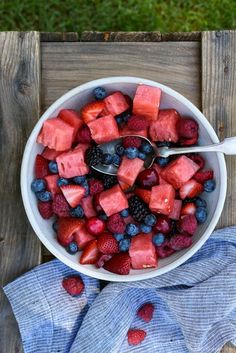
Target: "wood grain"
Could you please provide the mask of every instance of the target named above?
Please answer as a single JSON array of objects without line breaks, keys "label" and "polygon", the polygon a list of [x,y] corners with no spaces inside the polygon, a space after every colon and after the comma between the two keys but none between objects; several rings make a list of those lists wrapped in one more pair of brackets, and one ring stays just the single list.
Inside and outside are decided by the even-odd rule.
[{"label": "wood grain", "polygon": [[[227,137],[236,135],[236,73],[236,31],[221,31],[217,32],[204,32],[202,35],[202,104],[203,112],[214,127],[216,132],[221,140]],[[236,194],[235,190],[236,180],[236,158],[230,156],[226,157],[228,177],[228,186],[226,202],[223,211],[218,227],[236,224]]]},{"label": "wood grain", "polygon": [[200,79],[200,43],[196,42],[167,42],[145,43],[88,43],[73,42],[69,43],[41,43],[42,59],[42,109],[44,110],[65,92],[74,87],[85,82],[98,78],[110,76],[139,76],[157,81],[168,85],[188,98],[199,107],[201,106]]},{"label": "wood grain", "polygon": [[161,36],[161,40],[164,41],[200,41],[201,39],[201,32],[197,31],[193,32],[181,32],[163,33]]},{"label": "wood grain", "polygon": [[[26,141],[39,115],[40,70],[39,43],[39,34],[35,32],[1,32],[0,37],[0,50],[1,54],[0,71],[0,139],[1,143],[0,152],[0,193],[1,211],[0,234],[0,287],[6,284],[41,262],[41,246],[39,240],[33,232],[26,217],[21,199],[20,188],[20,168],[22,155]],[[17,325],[9,304],[5,296],[1,290],[0,295],[0,353],[19,353],[23,352],[18,332]]]},{"label": "wood grain", "polygon": [[63,42],[65,41],[70,42],[77,41],[79,40],[79,36],[77,32],[41,32],[40,35],[40,41],[43,42]]},{"label": "wood grain", "polygon": [[90,42],[98,42],[102,41],[109,42],[154,42],[161,41],[161,34],[159,31],[149,32],[98,32],[86,31],[81,34],[81,38],[80,39],[81,41]]}]

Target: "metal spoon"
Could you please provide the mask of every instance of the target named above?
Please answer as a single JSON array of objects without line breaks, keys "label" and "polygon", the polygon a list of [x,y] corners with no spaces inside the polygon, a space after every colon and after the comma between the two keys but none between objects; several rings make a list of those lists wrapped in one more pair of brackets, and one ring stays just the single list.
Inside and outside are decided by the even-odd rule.
[{"label": "metal spoon", "polygon": [[[139,135],[130,135],[132,136],[136,136],[149,143],[153,148],[151,153],[147,154],[147,157],[144,162],[144,167],[149,168],[151,167],[156,157],[161,157],[166,158],[172,155],[191,153],[204,152],[221,152],[227,155],[236,155],[236,137],[227,138],[221,142],[215,144],[204,146],[184,147],[178,148],[158,147],[147,138]],[[116,153],[116,146],[122,143],[123,137],[119,138],[110,142],[99,145],[99,148],[105,153],[109,153],[113,154]],[[117,175],[118,167],[113,164],[109,165],[97,164],[99,165],[93,166],[93,170],[94,169],[105,174],[112,175]]]}]

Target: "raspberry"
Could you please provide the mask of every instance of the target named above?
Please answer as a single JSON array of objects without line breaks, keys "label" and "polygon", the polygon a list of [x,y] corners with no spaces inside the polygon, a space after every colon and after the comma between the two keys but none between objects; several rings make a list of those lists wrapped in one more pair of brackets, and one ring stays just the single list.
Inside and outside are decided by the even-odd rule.
[{"label": "raspberry", "polygon": [[186,138],[187,139],[192,139],[197,137],[198,135],[198,124],[194,119],[190,118],[182,118],[181,120],[180,118],[177,124],[178,134],[182,137]]},{"label": "raspberry", "polygon": [[90,180],[89,180],[88,184],[89,182],[90,194],[93,195],[101,192],[105,189],[104,188],[102,181],[94,179]]},{"label": "raspberry", "polygon": [[53,213],[52,208],[52,202],[43,202],[39,201],[38,204],[38,209],[41,215],[44,219],[50,219],[48,218],[52,217]]},{"label": "raspberry", "polygon": [[125,136],[122,143],[124,148],[133,147],[139,148],[141,145],[141,139],[139,137],[131,136],[127,136],[126,138]]},{"label": "raspberry", "polygon": [[83,125],[78,131],[77,135],[76,136],[75,141],[79,142],[80,143],[90,143],[92,140],[91,133],[87,125]]},{"label": "raspberry", "polygon": [[185,215],[179,220],[178,227],[181,232],[186,232],[191,235],[193,235],[197,228],[197,221],[195,216],[193,215]]},{"label": "raspberry", "polygon": [[186,156],[192,160],[193,161],[200,166],[200,170],[201,169],[205,166],[205,161],[201,155],[194,153],[192,154],[187,154]]},{"label": "raspberry", "polygon": [[204,171],[200,171],[196,172],[193,178],[197,181],[202,184],[204,184],[205,181],[213,179],[214,175],[214,174],[213,170],[208,170]]},{"label": "raspberry", "polygon": [[69,206],[65,198],[62,194],[56,194],[53,199],[52,206],[53,213],[59,217],[68,217],[70,216],[69,211]]},{"label": "raspberry", "polygon": [[113,233],[119,233],[123,234],[125,231],[126,224],[125,224],[124,220],[121,216],[121,215],[117,213],[117,214],[112,215],[108,218],[107,225],[107,229]]},{"label": "raspberry", "polygon": [[154,309],[154,305],[151,303],[146,303],[142,305],[139,309],[137,313],[138,316],[142,319],[147,322],[151,321],[151,320],[153,316]]},{"label": "raspberry", "polygon": [[84,284],[80,276],[72,276],[63,279],[62,284],[63,287],[67,292],[69,294],[72,296],[77,296],[81,294],[84,289]]},{"label": "raspberry", "polygon": [[128,338],[128,341],[129,345],[138,345],[144,340],[146,336],[146,332],[144,330],[138,329],[129,329],[127,334]]},{"label": "raspberry", "polygon": [[176,234],[178,235],[175,235],[171,238],[169,243],[171,248],[172,249],[176,251],[181,250],[187,248],[192,245],[192,238],[181,234]]},{"label": "raspberry", "polygon": [[156,250],[158,257],[163,258],[165,258],[171,255],[176,251],[170,248],[170,246],[169,241],[165,241],[161,246],[156,246]]},{"label": "raspberry", "polygon": [[182,138],[179,140],[179,144],[182,146],[191,146],[197,143],[198,139],[198,136],[195,137],[190,139]]},{"label": "raspberry", "polygon": [[129,129],[134,131],[138,131],[146,129],[148,127],[148,123],[146,119],[144,117],[138,116],[132,116],[128,121],[128,123],[127,124]]},{"label": "raspberry", "polygon": [[112,234],[106,233],[104,233],[99,236],[97,244],[98,248],[98,250],[102,253],[107,255],[117,253],[119,252],[119,246],[118,241],[114,238]]}]

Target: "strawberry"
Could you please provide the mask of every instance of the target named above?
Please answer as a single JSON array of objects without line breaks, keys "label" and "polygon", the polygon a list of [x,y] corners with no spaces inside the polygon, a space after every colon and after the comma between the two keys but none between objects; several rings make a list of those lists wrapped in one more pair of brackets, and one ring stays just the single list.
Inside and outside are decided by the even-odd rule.
[{"label": "strawberry", "polygon": [[36,156],[35,163],[35,174],[36,178],[43,178],[48,175],[50,174],[49,171],[48,167],[48,163],[46,159],[39,154]]},{"label": "strawberry", "polygon": [[104,254],[111,254],[118,253],[119,251],[119,246],[118,241],[114,238],[112,234],[108,233],[103,233],[105,234],[101,234],[98,239],[97,244],[99,251]]},{"label": "strawberry", "polygon": [[131,259],[128,253],[122,252],[124,253],[120,253],[116,254],[109,260],[104,264],[104,268],[108,271],[114,273],[122,275],[128,275],[130,271],[131,263]]},{"label": "strawberry", "polygon": [[105,107],[105,103],[102,101],[96,101],[86,104],[81,110],[81,116],[84,121],[86,124],[96,119],[101,112],[102,112]]},{"label": "strawberry", "polygon": [[138,345],[144,340],[146,336],[146,332],[144,330],[138,329],[129,329],[127,334],[128,338],[128,341],[129,345]]},{"label": "strawberry", "polygon": [[197,137],[198,135],[198,124],[194,119],[190,118],[182,118],[178,120],[177,124],[177,128],[179,136],[184,138],[187,139],[192,139]]},{"label": "strawberry", "polygon": [[128,136],[123,138],[122,144],[124,148],[132,147],[139,148],[141,145],[141,139],[139,137],[133,136]]},{"label": "strawberry", "polygon": [[124,220],[119,213],[118,213],[111,215],[108,219],[107,224],[107,228],[110,232],[115,233],[124,233],[125,229],[125,224]]},{"label": "strawberry", "polygon": [[176,251],[177,251],[190,247],[192,244],[192,238],[188,236],[180,234],[177,234],[172,237],[171,238],[169,243],[171,248]]},{"label": "strawberry", "polygon": [[104,190],[104,186],[101,180],[91,179],[93,180],[89,180],[89,186],[90,194],[92,195],[102,192]]},{"label": "strawberry", "polygon": [[81,125],[83,126],[79,129],[75,138],[75,141],[81,143],[91,143],[92,141],[91,133],[87,125]]},{"label": "strawberry", "polygon": [[149,124],[147,120],[144,117],[138,116],[133,115],[128,121],[127,125],[130,130],[134,131],[138,131],[143,130],[147,128]]},{"label": "strawberry", "polygon": [[193,177],[196,181],[202,184],[204,184],[205,181],[210,180],[214,178],[214,174],[213,170],[207,170],[205,171],[200,171],[196,172],[194,176]]},{"label": "strawberry", "polygon": [[192,138],[191,139],[181,138],[180,137],[179,144],[182,146],[191,146],[197,143],[198,139],[198,136]]},{"label": "strawberry", "polygon": [[84,289],[84,285],[83,281],[80,276],[72,276],[64,278],[63,277],[62,284],[63,288],[67,291],[67,293],[74,297],[80,296],[79,295],[82,293]]},{"label": "strawberry", "polygon": [[205,162],[204,158],[200,155],[196,153],[192,153],[194,154],[188,154],[185,156],[189,158],[197,164],[199,165],[200,169],[204,168],[205,164]]},{"label": "strawberry", "polygon": [[193,179],[191,179],[182,186],[179,190],[179,194],[181,199],[185,199],[186,197],[193,198],[203,192],[203,186],[195,180]]},{"label": "strawberry", "polygon": [[178,223],[178,228],[182,233],[185,232],[191,235],[193,235],[195,232],[197,228],[197,221],[195,216],[193,215],[185,215],[183,216],[182,216]]},{"label": "strawberry", "polygon": [[52,202],[48,201],[50,202],[44,202],[38,201],[38,209],[41,215],[44,219],[48,219],[52,217],[53,213],[52,208]]},{"label": "strawberry", "polygon": [[53,212],[56,216],[61,217],[69,217],[69,206],[65,198],[62,194],[57,194],[53,197],[52,208]]},{"label": "strawberry", "polygon": [[134,191],[134,193],[142,199],[145,203],[149,204],[151,195],[151,191],[149,190],[138,188],[137,187]]},{"label": "strawberry", "polygon": [[96,265],[97,268],[100,268],[104,266],[105,262],[106,262],[111,259],[112,255],[109,255],[101,254],[98,259]]},{"label": "strawberry", "polygon": [[137,314],[140,318],[146,322],[148,322],[152,320],[154,309],[154,305],[151,303],[146,303],[142,305],[137,312]]},{"label": "strawberry", "polygon": [[78,205],[85,194],[86,191],[85,188],[79,185],[63,185],[62,187],[61,185],[61,190],[64,196],[71,207],[75,207]]},{"label": "strawberry", "polygon": [[181,210],[181,215],[194,215],[196,211],[196,205],[192,202],[188,202],[190,203],[186,203],[185,206],[184,204]]},{"label": "strawberry", "polygon": [[74,235],[74,233],[78,231],[82,227],[84,223],[80,220],[75,218],[59,218],[58,223],[58,231],[57,233],[58,241],[62,246],[66,246],[73,241]]},{"label": "strawberry", "polygon": [[97,240],[95,239],[96,240],[91,240],[87,245],[83,251],[80,258],[80,264],[95,264],[97,261],[100,255],[100,253],[97,246]]}]

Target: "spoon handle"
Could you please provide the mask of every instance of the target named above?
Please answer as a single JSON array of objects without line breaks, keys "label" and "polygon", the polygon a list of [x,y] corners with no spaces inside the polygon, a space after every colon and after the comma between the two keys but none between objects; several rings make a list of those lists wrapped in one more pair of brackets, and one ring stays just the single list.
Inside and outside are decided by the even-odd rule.
[{"label": "spoon handle", "polygon": [[236,155],[236,137],[230,137],[219,143],[214,144],[205,146],[188,147],[176,148],[170,148],[165,147],[158,149],[158,155],[162,157],[167,157],[171,155],[190,153],[203,152],[221,152],[227,155]]}]

